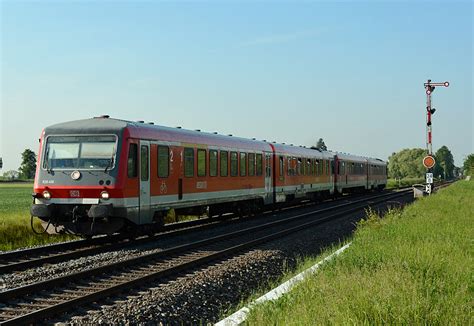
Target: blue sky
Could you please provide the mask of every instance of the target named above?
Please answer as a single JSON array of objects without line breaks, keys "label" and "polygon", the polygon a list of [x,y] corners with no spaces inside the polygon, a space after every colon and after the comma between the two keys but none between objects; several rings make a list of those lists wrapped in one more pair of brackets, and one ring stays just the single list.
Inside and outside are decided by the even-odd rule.
[{"label": "blue sky", "polygon": [[429,78],[435,81],[450,81],[451,87],[435,90],[432,100],[437,111],[433,119],[433,136],[434,150],[446,144],[454,154],[456,166],[462,164],[463,157],[473,152],[473,6],[471,2],[436,1],[300,2],[241,2],[73,1],[35,2],[1,1],[1,67],[0,154],[3,158],[5,171],[18,168],[23,148],[37,149],[41,129],[55,123],[107,114],[121,119],[153,121],[157,124],[203,130],[309,146],[322,137],[330,149],[386,159],[391,153],[404,148],[425,147],[425,96],[423,83]]}]

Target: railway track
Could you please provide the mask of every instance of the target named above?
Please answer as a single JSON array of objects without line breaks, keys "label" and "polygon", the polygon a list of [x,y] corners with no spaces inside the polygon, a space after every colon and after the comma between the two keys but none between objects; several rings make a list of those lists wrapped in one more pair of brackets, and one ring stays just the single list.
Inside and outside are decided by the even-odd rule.
[{"label": "railway track", "polygon": [[190,232],[195,228],[204,225],[219,224],[220,220],[205,218],[187,222],[175,223],[164,226],[160,232],[150,236],[141,236],[137,238],[132,238],[122,235],[118,235],[104,236],[87,240],[81,240],[66,242],[14,251],[2,253],[0,255],[0,275],[3,274],[22,270],[47,264],[56,263],[108,251],[121,249],[133,245],[143,244],[155,241],[158,238],[163,238],[171,236],[179,235],[183,233]]},{"label": "railway track", "polygon": [[308,228],[363,209],[371,205],[375,205],[407,194],[412,190],[406,190],[395,193],[388,193],[343,204],[297,215],[198,241],[170,248],[157,252],[96,268],[5,291],[0,294],[0,325],[17,325],[37,322],[54,315],[135,287],[154,280],[175,276],[177,273],[197,267],[210,262],[222,259],[228,256],[297,231]]},{"label": "railway track", "polygon": [[[132,246],[148,244],[168,237],[183,235],[189,233],[225,225],[240,222],[234,215],[228,215],[225,219],[205,218],[187,222],[175,223],[164,226],[160,232],[150,236],[142,236],[135,239],[121,235],[104,236],[87,240],[80,240],[32,248],[4,253],[0,254],[0,275],[23,270],[48,264],[57,263],[83,257],[94,255],[99,253],[127,248]],[[356,199],[359,197],[351,198],[340,197],[339,201],[343,201]],[[286,207],[284,210],[302,207],[301,205]],[[273,211],[267,211],[260,216],[265,216]],[[338,201],[332,201],[329,203],[334,203]]]}]

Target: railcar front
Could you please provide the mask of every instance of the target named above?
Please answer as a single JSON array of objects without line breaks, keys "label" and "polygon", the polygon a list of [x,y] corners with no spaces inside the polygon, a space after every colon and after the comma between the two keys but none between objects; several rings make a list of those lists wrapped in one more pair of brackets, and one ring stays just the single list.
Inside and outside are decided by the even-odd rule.
[{"label": "railcar front", "polygon": [[95,118],[58,124],[44,129],[40,139],[40,147],[34,187],[34,202],[31,208],[31,215],[40,218],[45,229],[49,233],[64,232],[85,235],[112,233],[119,230],[124,226],[128,211],[122,207],[124,203],[123,190],[124,186],[120,179],[126,158],[123,152],[124,132],[127,126],[127,122],[104,118]]}]

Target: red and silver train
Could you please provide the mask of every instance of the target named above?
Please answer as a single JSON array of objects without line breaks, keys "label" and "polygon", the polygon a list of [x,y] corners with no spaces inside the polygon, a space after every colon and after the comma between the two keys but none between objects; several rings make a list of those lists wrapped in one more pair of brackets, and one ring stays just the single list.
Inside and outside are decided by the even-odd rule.
[{"label": "red and silver train", "polygon": [[231,212],[246,214],[270,205],[276,205],[304,199],[316,200],[342,193],[384,188],[387,181],[386,161],[281,144],[189,130],[159,126],[151,124],[113,119],[107,115],[95,118],[62,123],[47,127],[41,134],[37,168],[34,187],[34,203],[31,208],[31,214],[41,219],[48,232],[57,232],[61,231],[88,236],[95,234],[108,234],[133,229],[156,227],[162,224],[164,216],[173,208],[177,213],[198,214],[207,211],[210,216]]}]

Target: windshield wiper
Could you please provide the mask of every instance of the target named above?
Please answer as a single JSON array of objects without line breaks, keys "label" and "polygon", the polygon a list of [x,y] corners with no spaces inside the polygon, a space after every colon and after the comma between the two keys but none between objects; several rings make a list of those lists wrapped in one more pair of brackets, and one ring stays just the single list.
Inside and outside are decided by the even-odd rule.
[{"label": "windshield wiper", "polygon": [[52,172],[52,170],[49,165],[49,161],[48,156],[49,152],[49,148],[47,148],[45,155],[45,167],[48,174],[51,174]]},{"label": "windshield wiper", "polygon": [[108,169],[112,167],[114,162],[114,154],[112,154],[112,157],[111,157],[109,162],[104,171],[104,173],[107,173]]}]

